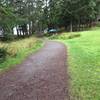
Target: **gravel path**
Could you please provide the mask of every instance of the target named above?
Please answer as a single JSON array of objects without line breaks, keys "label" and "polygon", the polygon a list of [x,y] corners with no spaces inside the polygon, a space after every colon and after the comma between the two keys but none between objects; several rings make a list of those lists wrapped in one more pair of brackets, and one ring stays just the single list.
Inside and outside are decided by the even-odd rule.
[{"label": "gravel path", "polygon": [[35,54],[30,55],[22,64],[18,65],[13,69],[0,76],[0,100],[69,100],[68,97],[68,79],[66,61],[66,48],[62,43],[56,42],[47,42],[44,47]]}]

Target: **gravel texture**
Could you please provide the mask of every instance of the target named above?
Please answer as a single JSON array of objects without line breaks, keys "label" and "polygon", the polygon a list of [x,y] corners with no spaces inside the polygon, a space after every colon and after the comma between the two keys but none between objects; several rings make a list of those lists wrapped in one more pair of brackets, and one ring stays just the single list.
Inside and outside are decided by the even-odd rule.
[{"label": "gravel texture", "polygon": [[66,60],[67,62],[66,47],[62,43],[50,41],[44,45],[44,47],[35,54],[31,54],[26,60],[21,63],[23,64],[18,65],[14,68],[7,72],[0,75],[0,100],[69,100],[68,91],[68,80],[67,67]]}]

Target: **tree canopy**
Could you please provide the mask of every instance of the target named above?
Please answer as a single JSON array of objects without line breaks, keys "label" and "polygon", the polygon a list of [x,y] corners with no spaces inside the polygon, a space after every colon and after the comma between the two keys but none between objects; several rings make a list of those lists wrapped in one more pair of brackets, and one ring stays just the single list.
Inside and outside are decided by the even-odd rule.
[{"label": "tree canopy", "polygon": [[[92,22],[96,21],[97,17],[100,13],[100,1],[98,0],[0,0],[0,27],[2,27],[4,31],[5,34],[13,34],[13,33],[12,29],[15,27],[18,29],[22,28],[23,33],[26,33],[23,35],[30,35],[35,32],[38,33],[42,32],[45,28],[54,28],[65,27],[67,31],[68,30],[73,31],[73,29],[75,30],[79,30],[81,26],[91,26],[92,24]],[[27,31],[27,24],[29,28],[29,34]],[[19,30],[18,32],[18,36],[22,35],[21,34]]]}]

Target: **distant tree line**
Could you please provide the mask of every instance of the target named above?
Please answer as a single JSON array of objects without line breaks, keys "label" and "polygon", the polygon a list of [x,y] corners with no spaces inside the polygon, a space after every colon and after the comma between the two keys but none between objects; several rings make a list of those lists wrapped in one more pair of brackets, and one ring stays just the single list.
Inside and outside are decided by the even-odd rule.
[{"label": "distant tree line", "polygon": [[93,26],[95,24],[97,17],[100,13],[100,1],[98,0],[50,0],[49,2],[50,12],[49,10],[50,16],[49,14],[50,18],[51,19],[49,19],[52,24],[58,27],[58,26],[60,27],[64,27],[67,29],[65,30],[72,31],[77,31],[82,30],[89,27]]},{"label": "distant tree line", "polygon": [[17,36],[28,36],[33,35],[31,34],[35,32],[39,33],[42,29],[43,20],[43,16],[44,10],[43,11],[44,2],[41,0],[0,0],[0,28],[1,26],[4,32],[3,36],[4,35],[11,35],[9,36],[13,35],[13,28],[16,28],[17,34]]},{"label": "distant tree line", "polygon": [[35,33],[39,34],[42,33],[45,28],[60,28],[64,27],[67,31],[77,31],[82,30],[85,28],[90,27],[94,25],[98,15],[100,11],[100,1],[98,0],[0,0],[0,27],[2,27],[5,36],[8,35],[13,35],[13,28],[16,28],[17,32],[17,36],[21,36],[22,34],[20,33],[23,33],[23,36],[29,36]]}]

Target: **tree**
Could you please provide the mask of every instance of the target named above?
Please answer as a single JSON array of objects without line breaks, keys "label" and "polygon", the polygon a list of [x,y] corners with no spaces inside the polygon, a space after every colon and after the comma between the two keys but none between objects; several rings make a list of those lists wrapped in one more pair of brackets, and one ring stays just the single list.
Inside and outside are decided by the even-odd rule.
[{"label": "tree", "polygon": [[[64,26],[67,30],[74,31],[82,29],[85,27],[88,27],[92,25],[92,22],[96,20],[97,16],[100,11],[100,4],[99,0],[0,0],[0,26],[2,26],[6,34],[12,34],[13,30],[12,31],[13,27],[17,27],[18,32],[17,35],[20,36],[23,31],[23,35],[26,36],[30,35],[35,32],[37,33],[41,33],[45,28],[53,28],[62,27]],[[29,27],[29,32],[27,27],[27,26]],[[6,18],[5,19],[5,20],[2,19]]]},{"label": "tree", "polygon": [[1,5],[0,8],[0,26],[3,28],[5,35],[8,34],[12,34],[12,28],[14,27],[16,18],[13,12],[13,9],[10,7],[5,6]]}]

